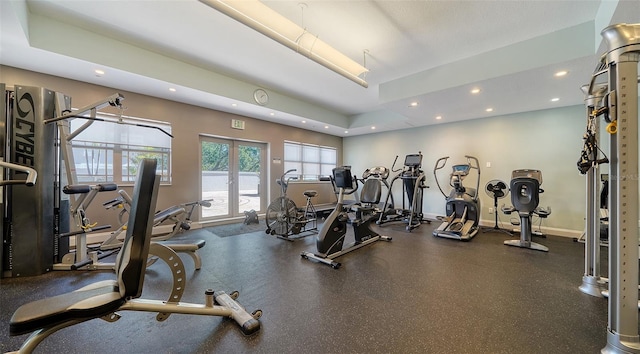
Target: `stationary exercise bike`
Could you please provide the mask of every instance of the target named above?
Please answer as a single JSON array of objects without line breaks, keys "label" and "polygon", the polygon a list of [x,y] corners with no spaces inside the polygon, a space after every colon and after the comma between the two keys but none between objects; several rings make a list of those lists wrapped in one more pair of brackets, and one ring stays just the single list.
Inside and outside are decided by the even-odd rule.
[{"label": "stationary exercise bike", "polygon": [[521,169],[523,170],[513,170],[510,184],[512,207],[502,207],[502,211],[508,215],[513,212],[517,212],[520,218],[520,230],[521,236],[519,240],[508,240],[504,241],[505,245],[513,246],[547,252],[549,249],[545,246],[532,241],[532,234],[531,221],[533,214],[541,218],[547,218],[551,213],[551,208],[539,208],[539,194],[545,191],[540,187],[542,183],[542,173],[538,170]]},{"label": "stationary exercise bike", "polygon": [[[447,196],[438,182],[437,171],[444,168],[449,157],[443,157],[437,160],[434,169],[434,176],[438,187],[446,200],[446,215],[443,219],[443,223],[432,233],[435,236],[467,241],[474,237],[479,231],[480,206],[480,201],[478,197],[478,192],[480,177],[480,171],[478,159],[472,156],[464,155],[468,162],[465,164],[457,164],[452,166],[452,171],[449,177],[449,185],[453,188]],[[477,173],[477,179],[476,188],[466,188],[463,184],[463,180],[468,176],[471,169],[475,169]]]},{"label": "stationary exercise bike", "polygon": [[[381,235],[370,229],[370,224],[380,211],[377,207],[380,201],[381,191],[381,183],[379,177],[372,174],[370,178],[364,179],[360,197],[360,203],[349,207],[356,213],[355,219],[350,219],[344,205],[344,189],[357,189],[358,180],[351,175],[351,170],[349,166],[334,168],[332,179],[339,191],[337,204],[334,210],[326,219],[316,238],[317,253],[304,252],[300,255],[305,259],[314,260],[328,265],[337,270],[342,264],[333,260],[352,251],[381,240],[391,241],[391,237]],[[353,225],[354,237],[354,242],[348,246],[343,247],[347,232],[347,223]]]},{"label": "stationary exercise bike", "polygon": [[[290,180],[297,180],[297,177],[290,176],[285,179],[286,175],[297,170],[295,169],[290,169],[283,174],[276,183],[281,186],[281,196],[272,201],[269,205],[265,216],[267,228],[264,233],[275,235],[281,239],[292,241],[298,238],[309,236],[311,233],[301,235],[301,233],[317,231],[317,212],[311,200],[318,192],[314,190],[307,190],[303,193],[306,198],[306,206],[302,209],[298,209],[294,201],[287,197],[287,191]],[[292,237],[294,235],[300,236]]]}]

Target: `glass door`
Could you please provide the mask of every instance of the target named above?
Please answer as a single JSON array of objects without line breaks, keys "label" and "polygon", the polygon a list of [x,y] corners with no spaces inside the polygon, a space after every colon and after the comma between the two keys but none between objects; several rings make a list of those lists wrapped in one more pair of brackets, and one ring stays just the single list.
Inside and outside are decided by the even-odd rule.
[{"label": "glass door", "polygon": [[201,191],[202,199],[212,199],[210,208],[201,208],[201,218],[206,219],[218,219],[244,216],[244,211],[254,210],[260,213],[264,211],[266,203],[266,192],[265,187],[266,144],[210,137],[201,137]]}]

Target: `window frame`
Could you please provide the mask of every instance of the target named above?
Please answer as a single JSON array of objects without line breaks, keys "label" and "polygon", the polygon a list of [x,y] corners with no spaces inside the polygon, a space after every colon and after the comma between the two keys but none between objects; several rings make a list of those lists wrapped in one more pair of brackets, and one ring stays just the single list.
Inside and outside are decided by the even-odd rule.
[{"label": "window frame", "polygon": [[[161,176],[160,181],[162,185],[170,185],[172,181],[172,139],[168,139],[168,146],[159,146],[141,145],[119,142],[113,142],[92,140],[82,136],[83,131],[78,136],[70,141],[70,147],[73,157],[76,183],[89,184],[110,182],[125,186],[134,185],[137,166],[131,165],[131,156],[140,153],[160,155],[156,158],[159,162],[157,172]],[[171,135],[172,126],[170,122],[98,112],[95,117],[99,119],[90,125],[89,130],[94,123],[119,124],[122,133],[122,127],[141,128],[147,128],[152,130],[156,127]],[[91,150],[104,152],[104,157],[100,157],[97,162],[92,160],[91,167],[87,166],[88,159],[79,163],[78,158],[86,154]],[[88,172],[92,169],[96,169],[94,173],[80,174],[80,170]],[[127,134],[131,134],[135,136],[135,132],[124,128]],[[80,122],[85,119],[79,117],[74,119]],[[73,123],[69,122],[69,130]],[[71,133],[79,129],[77,126]],[[83,127],[81,122],[79,127]],[[161,131],[156,133],[163,134]],[[130,140],[126,137],[125,141]]]},{"label": "window frame", "polygon": [[[338,156],[338,152],[336,147],[305,143],[285,140],[283,157],[285,170],[296,167],[297,171],[298,181],[305,182],[313,182],[320,181],[320,177],[330,175],[333,168],[337,167]],[[288,146],[297,150],[296,156],[288,156],[287,152]],[[332,152],[333,157],[328,160],[322,156],[328,152]],[[306,173],[310,168],[318,172],[317,174],[310,174]],[[317,151],[312,158],[307,155],[312,152]],[[299,156],[299,160],[295,158]],[[305,155],[305,148],[307,152]]]}]

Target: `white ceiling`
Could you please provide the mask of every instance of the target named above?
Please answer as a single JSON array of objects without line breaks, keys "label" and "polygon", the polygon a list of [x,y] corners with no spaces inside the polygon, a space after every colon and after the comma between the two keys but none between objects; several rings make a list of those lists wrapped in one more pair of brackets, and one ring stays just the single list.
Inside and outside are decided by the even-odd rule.
[{"label": "white ceiling", "polygon": [[[264,3],[360,63],[366,58],[368,89],[352,82],[195,0],[132,1],[112,0],[14,0],[0,1],[1,25],[0,58],[1,64],[164,98],[341,136],[348,136],[578,104],[583,102],[580,86],[586,83],[598,59],[599,31],[610,22],[638,22],[640,11],[640,0],[567,0],[455,1],[269,0]],[[270,102],[264,107],[253,102],[253,91],[260,86],[270,94]],[[568,70],[569,74],[562,78],[552,76],[557,70]],[[473,86],[481,89],[480,95],[469,94]],[[95,76],[95,68],[107,72],[101,77]],[[408,107],[414,101],[419,103],[417,107]]]}]

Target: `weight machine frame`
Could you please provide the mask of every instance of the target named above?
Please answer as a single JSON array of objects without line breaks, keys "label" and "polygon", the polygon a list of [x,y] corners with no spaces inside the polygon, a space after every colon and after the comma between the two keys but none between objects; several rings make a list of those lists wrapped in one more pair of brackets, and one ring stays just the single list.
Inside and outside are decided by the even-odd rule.
[{"label": "weight machine frame", "polygon": [[[601,33],[607,46],[607,51],[602,57],[588,87],[585,91],[586,97],[587,114],[594,119],[602,115],[608,123],[607,130],[610,136],[609,221],[609,260],[607,345],[602,349],[602,353],[640,353],[640,341],[638,321],[639,250],[638,227],[639,206],[638,197],[638,65],[640,61],[640,23],[634,24],[617,24],[606,27]],[[594,163],[588,174],[587,187],[587,213],[585,255],[585,273],[581,290],[592,295],[602,287],[599,277],[599,206],[597,192],[597,169]],[[596,78],[606,74],[607,84],[596,83]]]}]

